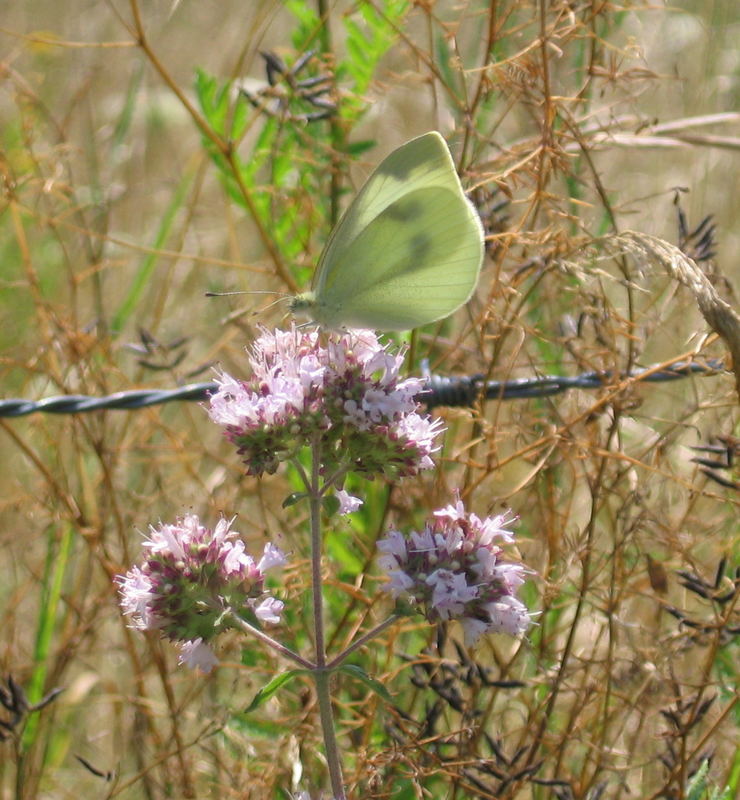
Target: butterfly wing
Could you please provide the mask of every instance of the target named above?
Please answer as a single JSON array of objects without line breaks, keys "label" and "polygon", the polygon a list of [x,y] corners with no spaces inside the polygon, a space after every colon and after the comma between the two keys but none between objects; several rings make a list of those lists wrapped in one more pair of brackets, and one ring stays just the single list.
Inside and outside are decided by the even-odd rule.
[{"label": "butterfly wing", "polygon": [[477,281],[483,254],[483,232],[478,216],[464,194],[445,142],[437,132],[431,132],[408,142],[389,155],[369,178],[333,232],[321,258],[314,281],[315,303],[312,312],[315,320],[330,327],[350,326],[392,330],[409,329],[448,315],[469,299]]}]

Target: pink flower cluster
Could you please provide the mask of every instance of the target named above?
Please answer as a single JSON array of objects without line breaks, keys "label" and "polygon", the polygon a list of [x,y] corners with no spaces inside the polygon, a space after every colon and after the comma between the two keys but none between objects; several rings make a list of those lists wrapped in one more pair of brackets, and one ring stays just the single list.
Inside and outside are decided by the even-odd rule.
[{"label": "pink flower cluster", "polygon": [[210,419],[226,428],[226,436],[236,445],[250,475],[275,472],[280,462],[293,458],[302,447],[319,438],[324,474],[345,470],[399,477],[416,474],[419,470],[431,467],[435,436],[440,432],[441,423],[417,413],[416,397],[424,385],[418,378],[399,379],[403,353],[391,353],[371,331],[353,331],[322,334],[316,330],[291,328],[287,331],[263,331],[248,353],[253,378],[247,383],[222,372],[217,378],[218,391],[210,397]]},{"label": "pink flower cluster", "polygon": [[482,519],[466,511],[460,500],[436,512],[421,532],[413,532],[407,537],[395,529],[377,544],[380,551],[379,564],[388,574],[390,581],[386,588],[395,597],[403,597],[419,609],[432,622],[456,619],[462,625],[466,644],[473,644],[483,633],[500,632],[517,635],[527,630],[531,621],[528,610],[515,594],[528,570],[520,563],[502,560],[502,549],[496,542],[512,543],[514,536],[506,527],[512,520],[505,515]]},{"label": "pink flower cluster", "polygon": [[267,543],[262,558],[257,563],[246,553],[244,543],[231,528],[233,520],[221,519],[214,530],[204,527],[195,514],[189,514],[173,524],[160,524],[158,528],[152,527],[144,546],[149,552],[142,566],[133,568],[118,580],[122,608],[132,619],[133,627],[143,630],[159,630],[163,636],[179,643],[181,648],[180,662],[209,671],[217,662],[208,644],[217,634],[232,626],[228,612],[247,617],[251,616],[264,623],[278,623],[284,604],[264,591],[264,574],[266,570],[283,565],[286,558],[276,546]]}]

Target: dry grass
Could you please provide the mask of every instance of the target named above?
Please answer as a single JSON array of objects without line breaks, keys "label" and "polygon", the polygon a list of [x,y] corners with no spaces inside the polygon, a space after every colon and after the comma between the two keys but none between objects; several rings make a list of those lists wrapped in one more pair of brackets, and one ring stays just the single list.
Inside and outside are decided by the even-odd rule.
[{"label": "dry grass", "polygon": [[[439,373],[509,378],[607,369],[616,377],[640,365],[739,353],[667,263],[696,266],[659,239],[678,245],[674,193],[694,225],[711,213],[717,228],[717,258],[701,264],[707,291],[732,318],[739,242],[736,19],[729,1],[684,10],[573,3],[421,3],[387,23],[388,41],[366,45],[373,72],[366,87],[350,68],[339,73],[333,98],[345,112],[340,122],[306,122],[249,107],[241,139],[232,149],[196,101],[193,71],[265,84],[261,49],[294,61],[298,24],[281,3],[98,3],[13,3],[2,19],[0,343],[3,395],[32,398],[172,385],[202,376],[215,361],[239,375],[255,318],[245,314],[224,325],[228,301],[204,300],[206,289],[244,288],[292,291],[306,280],[346,189],[401,140],[435,127],[447,136],[488,231],[488,257],[476,298],[451,321],[412,337],[409,371],[425,356]],[[458,488],[480,514],[508,505],[521,516],[518,535],[523,559],[538,573],[525,594],[540,623],[522,644],[491,638],[472,654],[457,647],[458,633],[409,624],[364,651],[361,662],[396,696],[393,708],[354,684],[336,694],[353,798],[682,798],[702,759],[710,758],[710,782],[738,787],[737,629],[738,491],[732,468],[702,467],[693,457],[716,461],[737,452],[737,393],[731,372],[662,385],[617,379],[598,390],[448,411],[444,457],[435,474],[397,486],[370,485],[369,512],[336,538],[328,554],[330,632],[337,647],[386,613],[371,566],[375,542],[388,521],[411,526]],[[234,639],[223,648],[224,666],[207,681],[175,667],[171,647],[125,628],[112,582],[139,554],[139,530],[192,508],[204,517],[238,512],[240,529],[253,545],[275,537],[294,555],[282,591],[291,606],[283,635],[296,647],[306,647],[304,519],[280,509],[290,476],[245,481],[236,459],[197,405],[176,404],[147,410],[4,420],[0,666],[36,701],[56,686],[65,692],[0,742],[0,797],[272,798],[297,785],[323,785],[316,707],[307,684],[284,693],[254,716],[238,713],[278,666],[273,658]],[[310,44],[323,54],[308,72],[362,66],[363,54],[348,48],[345,21],[368,3],[328,5],[331,34],[317,27]],[[270,129],[273,150],[250,185],[241,174]],[[378,145],[350,164],[345,145],[371,139]],[[130,349],[144,328],[157,343],[144,357]],[[279,325],[282,312],[274,308],[257,319]],[[724,453],[694,451],[716,442]],[[112,776],[96,776],[75,757]]]}]

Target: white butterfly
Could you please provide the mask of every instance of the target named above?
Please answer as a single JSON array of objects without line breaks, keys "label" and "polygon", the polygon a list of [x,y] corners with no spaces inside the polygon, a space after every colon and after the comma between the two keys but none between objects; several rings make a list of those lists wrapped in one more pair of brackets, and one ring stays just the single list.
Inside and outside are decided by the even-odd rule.
[{"label": "white butterfly", "polygon": [[307,314],[316,322],[330,328],[350,327],[383,330],[406,330],[446,317],[470,299],[477,282],[483,257],[483,229],[476,211],[464,194],[446,143],[439,133],[432,131],[409,141],[390,154],[371,175],[334,229],[320,258],[310,291],[291,298],[291,312]]}]

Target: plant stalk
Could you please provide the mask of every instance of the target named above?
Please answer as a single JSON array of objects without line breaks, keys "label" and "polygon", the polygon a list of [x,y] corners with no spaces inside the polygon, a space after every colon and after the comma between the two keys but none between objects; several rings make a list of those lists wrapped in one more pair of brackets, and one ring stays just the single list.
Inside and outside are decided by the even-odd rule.
[{"label": "plant stalk", "polygon": [[321,564],[322,546],[321,525],[322,493],[320,472],[321,458],[321,449],[319,436],[315,434],[312,444],[312,460],[309,492],[311,532],[312,593],[316,656],[316,667],[312,674],[315,682],[326,757],[330,775],[333,797],[337,800],[346,800],[339,753],[334,724],[330,690],[330,672],[326,668],[325,635],[324,627]]}]

